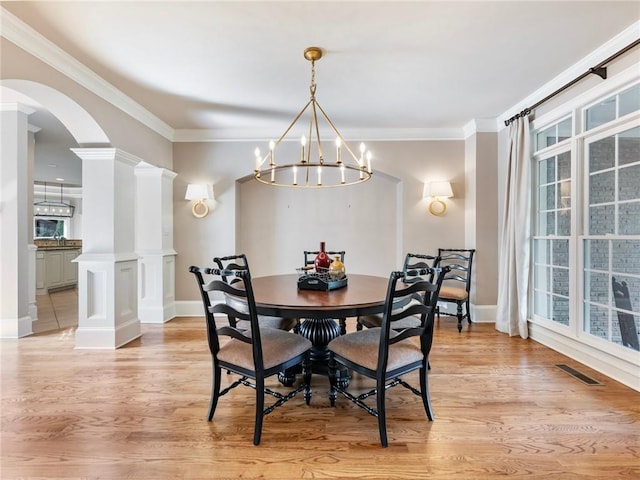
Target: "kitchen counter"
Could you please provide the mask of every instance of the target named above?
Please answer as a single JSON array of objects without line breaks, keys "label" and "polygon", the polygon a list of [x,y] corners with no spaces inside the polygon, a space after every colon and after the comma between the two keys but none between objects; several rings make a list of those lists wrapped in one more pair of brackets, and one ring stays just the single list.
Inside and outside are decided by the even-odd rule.
[{"label": "kitchen counter", "polygon": [[38,250],[71,250],[73,249],[78,250],[82,248],[82,240],[78,239],[67,239],[58,241],[57,239],[34,239],[34,244],[37,246]]}]

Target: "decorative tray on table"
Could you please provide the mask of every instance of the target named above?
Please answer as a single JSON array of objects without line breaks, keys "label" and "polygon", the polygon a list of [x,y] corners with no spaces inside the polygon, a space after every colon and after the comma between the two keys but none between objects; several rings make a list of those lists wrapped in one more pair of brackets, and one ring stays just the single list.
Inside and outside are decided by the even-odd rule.
[{"label": "decorative tray on table", "polygon": [[326,291],[338,289],[347,286],[348,280],[346,276],[338,279],[331,277],[327,270],[318,272],[313,269],[305,268],[298,268],[298,281],[297,283],[298,289],[309,290],[321,290]]}]

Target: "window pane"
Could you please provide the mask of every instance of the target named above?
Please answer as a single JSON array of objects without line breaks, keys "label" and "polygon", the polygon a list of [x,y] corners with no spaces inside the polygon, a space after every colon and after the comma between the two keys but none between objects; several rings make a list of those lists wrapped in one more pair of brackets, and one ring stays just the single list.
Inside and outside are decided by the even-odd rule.
[{"label": "window pane", "polygon": [[570,151],[562,154],[558,155],[558,180],[562,180],[569,179],[571,175],[571,156]]},{"label": "window pane", "polygon": [[568,269],[564,268],[553,268],[553,292],[565,296],[569,296],[569,273]]},{"label": "window pane", "polygon": [[550,210],[555,208],[555,184],[551,184],[540,188],[539,202],[539,210]]},{"label": "window pane", "polygon": [[631,202],[627,203],[619,204],[619,216],[618,233],[621,235],[640,235],[640,202]]},{"label": "window pane", "polygon": [[592,205],[615,201],[615,173],[613,170],[602,173],[591,175],[589,181],[589,203]]},{"label": "window pane", "polygon": [[558,208],[569,208],[571,205],[571,181],[565,181],[559,184],[559,188],[557,190],[558,194],[557,205]]},{"label": "window pane", "polygon": [[568,299],[563,297],[553,296],[552,299],[553,302],[552,307],[553,311],[553,315],[552,320],[563,325],[569,325],[569,303]]},{"label": "window pane", "polygon": [[632,166],[618,169],[618,201],[640,199],[640,164]]},{"label": "window pane", "polygon": [[609,312],[608,308],[594,305],[585,304],[585,330],[593,335],[604,339],[608,339],[608,334]]},{"label": "window pane", "polygon": [[605,305],[609,305],[609,294],[610,278],[608,273],[601,273],[589,272],[585,279],[585,285],[586,289],[585,293],[585,297],[591,301]]},{"label": "window pane", "polygon": [[543,292],[536,291],[534,297],[534,313],[544,318],[549,319],[550,317],[550,310],[551,300],[550,295]]},{"label": "window pane", "polygon": [[555,181],[555,157],[539,161],[539,184],[542,185]]},{"label": "window pane", "polygon": [[640,83],[623,92],[619,96],[619,116],[623,116],[629,113],[636,111],[640,109]]},{"label": "window pane", "polygon": [[536,136],[536,149],[539,150],[555,144],[557,141],[555,131],[556,133],[556,128],[554,124],[554,126],[549,127],[544,130],[540,131]]},{"label": "window pane", "polygon": [[541,213],[539,216],[538,234],[542,236],[547,235],[555,235],[555,212],[551,212]]},{"label": "window pane", "polygon": [[604,101],[591,107],[586,110],[586,128],[587,130],[591,129],[615,119],[616,118],[615,105],[615,97],[612,97]]},{"label": "window pane", "polygon": [[585,263],[586,268],[607,271],[609,268],[609,240],[585,240]]},{"label": "window pane", "polygon": [[538,239],[534,241],[534,259],[535,263],[542,264],[549,264],[550,262],[551,240],[544,240]]},{"label": "window pane", "polygon": [[558,140],[559,142],[567,139],[571,137],[572,133],[572,118],[568,118],[558,124]]},{"label": "window pane", "polygon": [[562,236],[567,236],[571,235],[570,210],[562,210],[558,212],[557,221],[557,235]]},{"label": "window pane", "polygon": [[551,271],[550,267],[542,266],[539,265],[535,267],[535,288],[539,290],[550,291],[550,285]]},{"label": "window pane", "polygon": [[614,214],[615,210],[614,205],[607,205],[605,206],[597,206],[589,208],[589,234],[594,235],[603,235],[609,233],[614,233]]},{"label": "window pane", "polygon": [[615,276],[616,281],[620,282],[628,288],[629,293],[629,297],[628,301],[619,299],[614,300],[614,306],[620,308],[638,313],[640,313],[640,278],[621,276]]},{"label": "window pane", "polygon": [[[612,272],[619,274],[625,274],[640,275],[640,240],[612,240]],[[640,294],[640,284],[637,289]]]},{"label": "window pane", "polygon": [[589,147],[589,171],[594,172],[609,168],[613,168],[615,160],[615,141],[614,137],[607,137],[598,141],[591,143]]},{"label": "window pane", "polygon": [[552,240],[553,258],[553,265],[560,266],[569,266],[569,240]]},{"label": "window pane", "polygon": [[631,163],[640,162],[640,127],[621,132],[618,136],[618,142],[619,146],[618,161],[618,165],[625,165]]}]

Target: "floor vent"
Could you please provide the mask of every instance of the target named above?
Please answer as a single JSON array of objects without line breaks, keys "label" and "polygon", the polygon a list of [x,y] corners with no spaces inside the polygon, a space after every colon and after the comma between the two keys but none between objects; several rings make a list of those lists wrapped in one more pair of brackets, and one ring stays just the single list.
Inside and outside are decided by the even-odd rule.
[{"label": "floor vent", "polygon": [[601,383],[576,370],[573,368],[565,364],[556,364],[556,368],[557,367],[572,376],[586,384],[591,386],[598,385],[602,385]]}]

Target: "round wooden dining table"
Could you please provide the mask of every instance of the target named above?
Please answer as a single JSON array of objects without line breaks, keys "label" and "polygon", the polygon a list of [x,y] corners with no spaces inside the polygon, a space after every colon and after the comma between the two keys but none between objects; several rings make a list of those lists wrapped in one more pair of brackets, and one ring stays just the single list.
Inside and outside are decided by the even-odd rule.
[{"label": "round wooden dining table", "polygon": [[[343,321],[347,318],[383,312],[388,283],[388,278],[355,274],[348,275],[347,286],[330,291],[298,289],[298,274],[287,274],[252,278],[252,284],[257,311],[261,315],[300,319],[299,333],[313,343],[310,355],[313,373],[329,374],[329,352],[327,346],[330,341],[341,334],[340,326],[335,319]],[[348,370],[337,370],[336,375],[338,382],[346,387],[349,382]],[[295,380],[295,372],[288,372],[280,375],[281,383],[292,384]]]}]

